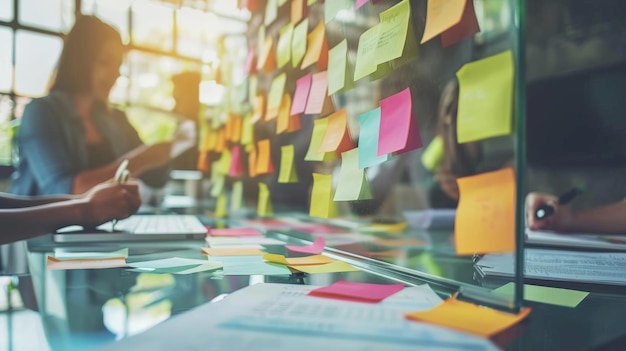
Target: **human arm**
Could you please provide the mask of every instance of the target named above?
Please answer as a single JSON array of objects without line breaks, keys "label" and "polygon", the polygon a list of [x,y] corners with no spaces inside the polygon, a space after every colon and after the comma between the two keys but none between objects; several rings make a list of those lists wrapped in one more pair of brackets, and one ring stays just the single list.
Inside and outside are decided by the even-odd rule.
[{"label": "human arm", "polygon": [[0,209],[22,208],[43,205],[62,201],[66,201],[71,200],[77,197],[73,195],[62,195],[40,196],[33,197],[16,195],[5,193],[0,193]]},{"label": "human arm", "polygon": [[[604,233],[626,233],[626,201],[622,201],[596,208],[577,212],[572,212],[568,205],[559,205],[557,196],[541,193],[530,193],[526,199],[526,219],[528,228],[534,230],[546,229],[564,232],[581,232]],[[544,205],[550,205],[555,209],[554,213],[543,219],[539,219],[535,218],[535,213],[538,208]]]},{"label": "human arm", "polygon": [[49,203],[30,207],[0,210],[0,223],[4,233],[0,237],[0,244],[7,243],[30,238],[55,231],[56,229],[75,224],[89,227],[93,227],[113,219],[121,219],[129,216],[137,211],[141,202],[138,187],[136,183],[117,184],[113,183],[104,183],[95,187],[88,192],[68,200]]}]

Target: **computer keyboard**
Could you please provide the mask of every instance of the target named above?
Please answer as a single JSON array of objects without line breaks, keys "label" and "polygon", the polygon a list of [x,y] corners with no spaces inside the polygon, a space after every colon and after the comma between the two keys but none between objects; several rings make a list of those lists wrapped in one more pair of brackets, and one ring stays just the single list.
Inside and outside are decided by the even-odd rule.
[{"label": "computer keyboard", "polygon": [[134,215],[126,219],[118,221],[114,229],[134,234],[195,234],[208,233],[206,228],[194,215]]}]

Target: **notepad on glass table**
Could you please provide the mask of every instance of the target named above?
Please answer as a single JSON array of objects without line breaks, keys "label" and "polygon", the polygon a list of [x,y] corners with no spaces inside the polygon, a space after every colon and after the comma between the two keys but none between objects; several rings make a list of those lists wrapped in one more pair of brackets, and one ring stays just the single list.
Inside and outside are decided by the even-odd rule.
[{"label": "notepad on glass table", "polygon": [[605,235],[585,233],[560,233],[548,231],[538,231],[526,229],[526,237],[525,241],[528,246],[544,246],[590,250],[599,251],[626,251],[626,235]]},{"label": "notepad on glass table", "polygon": [[180,240],[204,240],[208,231],[198,218],[192,215],[133,215],[131,217],[118,221],[113,231],[111,222],[106,223],[94,229],[90,229],[77,226],[64,227],[52,235],[55,242],[90,242],[125,241],[157,241]]}]

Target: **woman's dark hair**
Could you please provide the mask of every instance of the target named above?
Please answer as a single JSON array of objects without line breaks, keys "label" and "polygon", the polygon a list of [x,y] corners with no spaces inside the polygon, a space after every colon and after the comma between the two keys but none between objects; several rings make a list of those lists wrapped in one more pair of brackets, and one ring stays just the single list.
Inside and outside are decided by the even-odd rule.
[{"label": "woman's dark hair", "polygon": [[103,44],[110,41],[118,42],[122,45],[121,37],[119,33],[116,29],[97,18],[92,16],[80,16],[76,21],[74,26],[65,39],[63,50],[60,59],[58,63],[56,75],[52,84],[51,91],[59,90],[71,93],[82,91],[89,91],[91,88],[91,74]]}]

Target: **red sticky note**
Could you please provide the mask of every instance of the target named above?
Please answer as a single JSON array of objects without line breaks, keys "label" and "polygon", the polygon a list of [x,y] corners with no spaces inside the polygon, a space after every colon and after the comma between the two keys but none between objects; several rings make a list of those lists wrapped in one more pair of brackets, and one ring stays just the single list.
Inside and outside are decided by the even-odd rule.
[{"label": "red sticky note", "polygon": [[380,156],[392,153],[404,153],[419,148],[423,146],[416,120],[413,115],[410,88],[406,89],[398,93],[380,101],[381,114],[377,155]]},{"label": "red sticky note", "polygon": [[364,5],[369,1],[367,0],[357,0],[356,2],[355,9],[358,9]]},{"label": "red sticky note", "polygon": [[344,281],[339,281],[329,286],[320,288],[310,291],[308,295],[313,296],[330,298],[344,300],[360,302],[378,303],[387,297],[400,291],[404,288],[404,284],[383,284],[359,283]]},{"label": "red sticky note", "polygon": [[316,239],[316,241],[312,244],[303,246],[285,245],[285,247],[289,250],[293,252],[312,254],[321,254],[325,246],[325,240],[322,236]]},{"label": "red sticky note", "polygon": [[308,99],[304,113],[309,114],[321,114],[328,111],[327,106],[328,94],[327,96],[328,86],[328,76],[327,71],[322,71],[312,75],[311,85],[309,93]]},{"label": "red sticky note", "polygon": [[442,46],[446,47],[473,35],[481,31],[475,14],[474,5],[472,0],[468,0],[465,5],[463,14],[461,20],[455,25],[441,33]]},{"label": "red sticky note", "polygon": [[292,102],[290,114],[293,116],[299,114],[304,113],[306,108],[309,95],[311,87],[312,79],[312,74],[310,73],[296,80],[296,87],[294,95]]},{"label": "red sticky note", "polygon": [[250,237],[263,236],[260,232],[253,228],[245,227],[240,228],[228,228],[214,229],[210,229],[209,235],[214,236],[239,237]]},{"label": "red sticky note", "polygon": [[235,145],[237,146],[234,146],[231,152],[231,163],[228,175],[232,177],[233,176],[239,176],[243,175],[244,172],[242,163],[241,158],[241,150],[239,145]]}]

